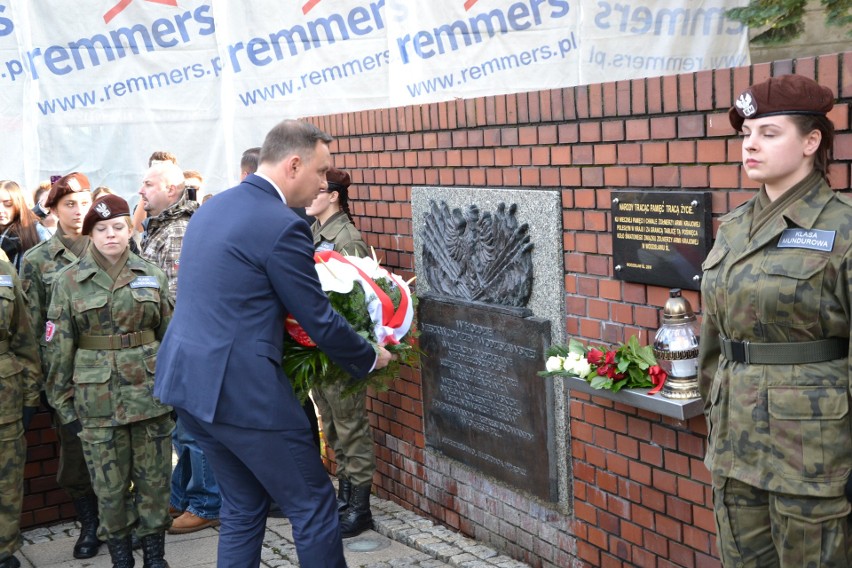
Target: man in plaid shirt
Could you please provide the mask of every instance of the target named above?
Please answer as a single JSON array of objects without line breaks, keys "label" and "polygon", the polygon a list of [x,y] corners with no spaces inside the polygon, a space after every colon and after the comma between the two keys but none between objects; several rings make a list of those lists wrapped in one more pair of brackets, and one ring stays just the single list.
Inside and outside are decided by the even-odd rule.
[{"label": "man in plaid shirt", "polygon": [[[140,187],[141,204],[148,213],[141,245],[141,256],[160,267],[168,277],[170,294],[176,299],[178,268],[183,239],[189,220],[198,207],[198,202],[186,199],[183,170],[173,162],[154,163],[148,170]],[[172,474],[170,512],[175,519],[169,532],[173,534],[189,533],[218,525],[221,499],[217,483],[206,458],[194,439],[184,430],[179,420],[172,440],[179,460]]]}]

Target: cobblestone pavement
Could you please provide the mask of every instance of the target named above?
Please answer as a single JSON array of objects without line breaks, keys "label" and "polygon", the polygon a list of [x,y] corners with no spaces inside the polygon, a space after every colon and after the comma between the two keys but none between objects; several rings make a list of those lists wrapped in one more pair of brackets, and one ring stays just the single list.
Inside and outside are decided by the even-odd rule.
[{"label": "cobblestone pavement", "polygon": [[[393,503],[372,497],[375,531],[368,531],[357,537],[344,540],[345,555],[350,568],[529,568],[527,564],[512,559],[483,544],[438,525]],[[78,532],[77,524],[72,522],[24,531],[24,546],[17,554],[24,568],[106,568],[111,565],[105,545],[96,558],[89,560],[73,560],[70,553]],[[188,535],[168,535],[166,543],[166,559],[175,567],[215,568],[218,533],[216,529],[207,529]],[[299,567],[289,522],[284,519],[268,518],[261,565],[272,568]],[[138,560],[137,565],[141,565],[141,552],[137,551]]]}]

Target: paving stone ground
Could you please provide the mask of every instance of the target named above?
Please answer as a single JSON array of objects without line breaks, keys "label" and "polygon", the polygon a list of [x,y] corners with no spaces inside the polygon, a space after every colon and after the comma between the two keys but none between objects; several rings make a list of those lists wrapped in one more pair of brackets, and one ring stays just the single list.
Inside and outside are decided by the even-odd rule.
[{"label": "paving stone ground", "polygon": [[[345,554],[349,568],[530,568],[527,564],[512,559],[481,543],[438,525],[389,501],[380,500],[373,497],[374,530],[344,541]],[[17,555],[24,568],[109,568],[111,564],[105,545],[97,557],[89,560],[73,560],[71,551],[79,531],[77,523],[68,522],[24,531],[24,545]],[[189,535],[166,535],[166,558],[173,567],[215,568],[218,530],[212,527]],[[299,566],[293,541],[290,523],[285,519],[269,517],[260,565],[272,568],[290,568]],[[137,551],[137,566],[141,566],[141,551]]]}]

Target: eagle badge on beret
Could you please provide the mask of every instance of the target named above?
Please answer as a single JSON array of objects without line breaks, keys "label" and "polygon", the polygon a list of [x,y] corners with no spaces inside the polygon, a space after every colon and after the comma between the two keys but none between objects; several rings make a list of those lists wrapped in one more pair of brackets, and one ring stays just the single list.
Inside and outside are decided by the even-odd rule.
[{"label": "eagle badge on beret", "polygon": [[95,211],[101,218],[105,219],[109,218],[111,212],[107,204],[102,202],[95,206]]},{"label": "eagle badge on beret", "polygon": [[735,106],[741,110],[741,114],[746,117],[753,116],[757,111],[756,102],[750,92],[745,92],[736,100]]}]

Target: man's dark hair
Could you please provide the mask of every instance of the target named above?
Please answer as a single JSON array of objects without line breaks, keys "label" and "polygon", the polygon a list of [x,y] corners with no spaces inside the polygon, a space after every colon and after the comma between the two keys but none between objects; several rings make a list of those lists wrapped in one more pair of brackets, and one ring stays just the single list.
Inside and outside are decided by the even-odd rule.
[{"label": "man's dark hair", "polygon": [[277,163],[292,154],[298,154],[302,159],[307,160],[311,158],[318,142],[328,144],[332,142],[333,138],[312,124],[307,122],[294,120],[284,120],[273,128],[267,135],[261,149],[259,163]]},{"label": "man's dark hair", "polygon": [[175,155],[167,151],[154,151],[149,158],[148,165],[150,168],[154,161],[163,162],[169,161],[167,162],[177,163],[177,159]]},{"label": "man's dark hair", "polygon": [[247,174],[252,174],[256,172],[258,166],[261,147],[254,147],[248,149],[243,152],[240,164],[241,171]]}]

